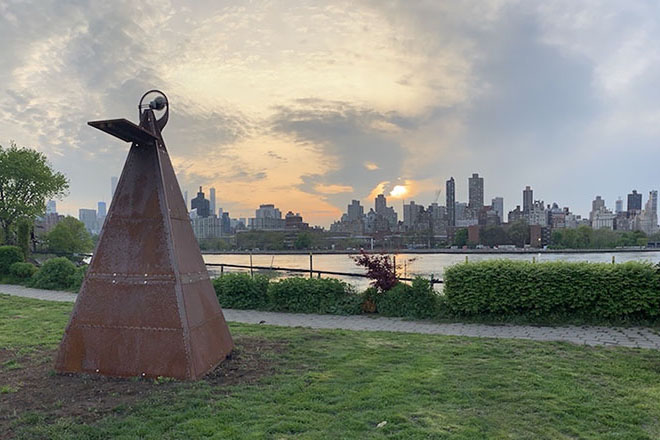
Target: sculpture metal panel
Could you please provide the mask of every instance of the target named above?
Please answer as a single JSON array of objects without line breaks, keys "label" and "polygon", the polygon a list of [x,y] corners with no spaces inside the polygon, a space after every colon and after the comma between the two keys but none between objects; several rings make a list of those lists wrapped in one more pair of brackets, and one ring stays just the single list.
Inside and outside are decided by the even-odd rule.
[{"label": "sculpture metal panel", "polygon": [[[81,372],[117,376],[173,377],[183,379],[197,379],[218,365],[233,350],[233,342],[210,280],[189,220],[188,214],[161,132],[169,118],[169,104],[163,92],[152,90],[143,96],[139,103],[140,126],[125,119],[93,121],[88,124],[132,144],[94,253],[60,346],[55,367],[58,372]],[[147,95],[157,94],[155,99],[145,104]]]}]

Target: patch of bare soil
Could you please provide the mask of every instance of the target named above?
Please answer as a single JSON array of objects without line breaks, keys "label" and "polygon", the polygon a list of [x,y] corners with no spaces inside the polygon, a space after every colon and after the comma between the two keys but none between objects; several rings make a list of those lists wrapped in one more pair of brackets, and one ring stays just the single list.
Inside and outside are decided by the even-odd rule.
[{"label": "patch of bare soil", "polygon": [[[43,415],[47,421],[63,417],[74,418],[84,422],[92,422],[103,417],[118,407],[129,407],[154,393],[171,394],[174,388],[190,386],[191,382],[130,378],[116,378],[96,375],[76,374],[56,374],[53,368],[55,350],[39,350],[20,357],[13,351],[0,349],[0,439],[11,438],[14,434],[14,421],[26,413],[37,413]],[[285,344],[252,337],[237,337],[234,341],[236,347],[230,356],[202,379],[222,393],[227,386],[254,382],[260,378],[275,373],[277,356],[273,355],[285,351]]]}]

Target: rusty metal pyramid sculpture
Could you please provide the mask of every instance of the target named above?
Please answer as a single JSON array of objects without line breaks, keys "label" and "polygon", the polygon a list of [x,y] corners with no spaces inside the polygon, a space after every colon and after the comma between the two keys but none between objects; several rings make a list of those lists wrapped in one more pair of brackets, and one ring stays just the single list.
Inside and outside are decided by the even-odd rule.
[{"label": "rusty metal pyramid sculpture", "polygon": [[[132,144],[97,245],[59,349],[55,367],[58,372],[81,372],[117,376],[173,377],[183,379],[197,379],[218,365],[233,350],[233,342],[194,236],[184,201],[161,134],[169,116],[169,105],[163,92],[149,91],[140,102],[140,126],[124,119],[89,122],[95,127]],[[159,96],[148,104],[142,103],[150,92]],[[165,113],[160,119],[156,119],[156,112]]]}]

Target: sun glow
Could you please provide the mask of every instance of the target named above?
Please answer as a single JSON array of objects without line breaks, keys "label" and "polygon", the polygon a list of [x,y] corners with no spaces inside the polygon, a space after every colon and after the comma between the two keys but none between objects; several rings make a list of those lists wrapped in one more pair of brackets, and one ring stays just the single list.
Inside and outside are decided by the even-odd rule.
[{"label": "sun glow", "polygon": [[398,198],[405,196],[408,192],[408,190],[405,186],[401,185],[395,185],[391,191],[390,194],[391,197]]}]

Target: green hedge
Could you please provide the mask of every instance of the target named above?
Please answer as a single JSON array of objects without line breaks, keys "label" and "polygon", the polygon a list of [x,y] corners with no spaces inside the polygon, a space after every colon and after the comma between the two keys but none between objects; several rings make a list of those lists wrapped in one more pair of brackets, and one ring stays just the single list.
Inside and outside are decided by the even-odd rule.
[{"label": "green hedge", "polygon": [[269,299],[273,310],[282,311],[304,313],[339,314],[356,314],[360,313],[362,300],[348,284],[339,280],[330,278],[312,278],[292,277],[270,283],[268,290]]},{"label": "green hedge", "polygon": [[434,290],[430,282],[423,278],[414,278],[412,285],[399,283],[389,290],[384,292],[376,297],[376,305],[378,313],[388,316],[419,318],[430,318],[436,316],[438,312],[438,304],[439,296]]},{"label": "green hedge", "polygon": [[444,302],[450,313],[461,316],[496,316],[500,317],[517,316],[544,317],[559,321],[569,318],[600,320],[641,320],[654,319],[660,315],[660,277],[655,267],[649,263],[631,262],[620,264],[560,262],[535,263],[505,260],[493,260],[481,262],[454,265],[444,271]]},{"label": "green hedge", "polygon": [[213,284],[221,306],[229,308],[269,310],[305,313],[357,314],[361,311],[362,298],[347,284],[335,279],[290,278],[272,282],[265,276],[257,275],[253,278],[248,274],[232,273],[213,280]]},{"label": "green hedge", "polygon": [[24,256],[23,252],[19,247],[15,246],[0,246],[0,275],[9,274],[10,266],[15,263],[24,261]]},{"label": "green hedge", "polygon": [[250,275],[241,273],[231,273],[213,280],[213,285],[215,289],[219,302],[222,307],[242,309],[262,309],[266,307],[268,302],[267,292],[268,286],[268,278],[261,275],[256,275],[253,279]]},{"label": "green hedge", "polygon": [[74,282],[76,275],[76,267],[71,261],[64,257],[58,257],[46,261],[32,277],[31,286],[36,288],[57,290],[64,289],[70,289]]},{"label": "green hedge", "polygon": [[19,279],[23,280],[31,278],[37,271],[37,267],[30,263],[24,262],[16,262],[11,265],[9,269],[9,273],[13,276]]}]

